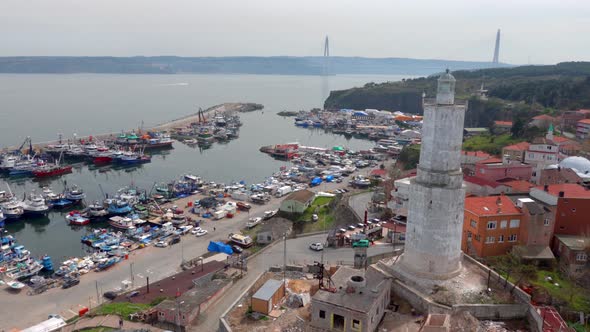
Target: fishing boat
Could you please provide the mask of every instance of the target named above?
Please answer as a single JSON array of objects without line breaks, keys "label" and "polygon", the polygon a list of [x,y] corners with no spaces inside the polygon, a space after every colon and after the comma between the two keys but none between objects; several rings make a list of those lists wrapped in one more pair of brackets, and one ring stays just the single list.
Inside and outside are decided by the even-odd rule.
[{"label": "fishing boat", "polygon": [[104,165],[109,164],[114,161],[113,154],[114,153],[108,152],[102,152],[92,156],[93,160],[92,160],[95,165]]},{"label": "fishing boat", "polygon": [[73,186],[65,191],[65,198],[71,201],[75,202],[79,202],[86,198],[86,195],[83,190],[76,185],[73,185]]},{"label": "fishing boat", "polygon": [[49,165],[51,164],[46,164],[46,165],[33,169],[32,172],[33,175],[38,178],[43,177],[50,177],[57,176],[65,174],[73,172],[72,171],[72,167],[71,165],[67,165],[61,166],[59,164]]},{"label": "fishing boat", "polygon": [[68,222],[69,225],[78,226],[85,225],[89,223],[90,223],[90,219],[82,215],[79,211],[75,210],[68,213],[65,218]]},{"label": "fishing boat", "polygon": [[36,260],[32,259],[26,260],[28,261],[18,263],[15,267],[10,270],[6,272],[6,276],[10,278],[15,280],[19,280],[27,278],[37,274],[43,269],[43,265]]},{"label": "fishing boat", "polygon": [[134,210],[133,209],[129,204],[127,201],[120,199],[107,199],[105,203],[107,204],[107,211],[109,215],[119,216],[121,215],[125,215],[130,213]]},{"label": "fishing boat", "polygon": [[107,216],[108,212],[103,205],[97,201],[94,203],[89,205],[87,209],[86,209],[82,212],[82,216],[86,217],[90,219],[99,219]]},{"label": "fishing boat", "polygon": [[6,283],[10,288],[16,290],[20,290],[26,286],[25,284],[17,281],[10,281]]},{"label": "fishing boat", "polygon": [[20,202],[14,197],[11,198],[11,199],[1,204],[0,205],[4,211],[4,215],[6,219],[12,219],[12,220],[21,218],[24,213],[24,211],[20,204]]},{"label": "fishing boat", "polygon": [[116,158],[116,162],[122,165],[131,165],[147,163],[151,162],[151,156],[142,154],[135,153],[133,154],[127,154],[120,156],[117,160]]},{"label": "fishing boat", "polygon": [[49,210],[49,206],[46,205],[45,200],[42,195],[36,194],[34,190],[29,196],[25,196],[24,200],[21,203],[21,207],[23,208],[24,214],[29,215],[46,215]]},{"label": "fishing boat", "polygon": [[5,217],[2,209],[0,206],[0,228],[4,228],[5,227],[5,223],[6,217]]},{"label": "fishing boat", "polygon": [[120,258],[116,256],[113,256],[113,257],[106,259],[101,259],[96,266],[97,266],[97,270],[100,271],[107,269],[114,265],[120,261]]},{"label": "fishing boat", "polygon": [[151,133],[150,134],[142,136],[142,147],[145,149],[157,149],[172,148],[173,141],[168,133],[159,133],[155,134]]}]

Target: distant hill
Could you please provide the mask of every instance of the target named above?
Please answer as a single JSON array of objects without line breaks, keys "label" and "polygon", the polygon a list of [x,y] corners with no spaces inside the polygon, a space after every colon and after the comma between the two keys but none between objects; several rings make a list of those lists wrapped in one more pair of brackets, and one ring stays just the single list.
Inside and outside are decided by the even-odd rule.
[{"label": "distant hill", "polygon": [[[466,125],[488,127],[494,119],[513,119],[518,112],[524,118],[536,113],[553,109],[565,109],[590,108],[590,62],[565,62],[554,65],[542,66],[525,66],[506,68],[496,68],[473,70],[461,70],[452,72],[457,80],[456,93],[459,98],[471,98],[466,118]],[[379,84],[369,83],[363,87],[331,92],[325,103],[325,108],[351,108],[358,109],[373,108],[418,113],[422,113],[421,96],[424,91],[430,97],[435,96],[437,73],[431,76]],[[490,98],[487,102],[470,97],[480,88],[483,82]]]},{"label": "distant hill", "polygon": [[[105,73],[150,74],[203,73],[212,74],[266,74],[289,75],[320,75],[324,73],[325,57],[291,57],[287,56],[261,57],[186,57],[165,56],[145,57],[30,57],[0,57],[0,73]],[[498,66],[488,62],[481,62],[396,58],[331,57],[327,66],[327,74],[376,74],[399,75],[428,75],[446,68],[454,70],[464,69],[468,70]],[[503,63],[499,66],[508,66]]]}]

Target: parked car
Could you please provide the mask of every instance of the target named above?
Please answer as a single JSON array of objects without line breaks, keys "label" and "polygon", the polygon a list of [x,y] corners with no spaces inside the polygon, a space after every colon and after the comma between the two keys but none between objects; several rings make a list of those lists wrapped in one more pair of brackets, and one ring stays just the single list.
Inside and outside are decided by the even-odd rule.
[{"label": "parked car", "polygon": [[156,247],[160,247],[163,248],[168,246],[168,243],[164,241],[159,241],[155,244]]},{"label": "parked car", "polygon": [[127,299],[132,298],[137,296],[141,293],[138,291],[133,291],[126,295],[126,298],[129,298]]},{"label": "parked car", "polygon": [[80,280],[76,278],[68,278],[70,279],[65,279],[65,281],[62,286],[63,289],[66,289],[74,286],[79,284],[80,282]]},{"label": "parked car", "polygon": [[322,251],[324,248],[323,244],[318,242],[317,243],[313,243],[309,245],[310,249],[317,251]]},{"label": "parked car", "polygon": [[240,247],[236,245],[232,245],[231,247],[234,252],[240,254],[238,253],[242,253],[243,252],[243,248]]},{"label": "parked car", "polygon": [[312,214],[312,221],[315,222],[319,220],[319,216],[316,214]]},{"label": "parked car", "polygon": [[114,300],[118,295],[118,293],[113,291],[108,291],[103,294],[103,297],[107,298],[109,300]]},{"label": "parked car", "polygon": [[169,241],[169,245],[173,245],[179,243],[181,240],[180,236],[175,236]]},{"label": "parked car", "polygon": [[206,230],[203,229],[199,230],[196,234],[197,237],[203,236],[207,234],[209,232]]},{"label": "parked car", "polygon": [[196,234],[203,229],[200,228],[202,227],[196,227],[191,230],[191,234],[195,235]]},{"label": "parked car", "polygon": [[361,229],[365,227],[366,226],[362,223],[357,223],[356,227]]},{"label": "parked car", "polygon": [[350,230],[354,230],[357,228],[353,225],[349,225],[348,228]]}]

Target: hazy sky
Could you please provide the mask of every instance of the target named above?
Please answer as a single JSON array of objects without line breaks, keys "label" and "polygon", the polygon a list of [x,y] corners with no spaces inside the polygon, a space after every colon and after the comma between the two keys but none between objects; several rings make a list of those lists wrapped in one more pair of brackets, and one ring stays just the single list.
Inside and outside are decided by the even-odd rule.
[{"label": "hazy sky", "polygon": [[590,0],[310,0],[15,0],[0,0],[0,56],[25,55],[108,55],[119,56],[152,55],[207,56],[259,55],[322,55],[324,35],[329,35],[331,55],[378,57],[405,57],[491,61],[496,30],[502,28],[501,61],[515,64],[532,63],[553,63],[572,60],[590,60]]}]

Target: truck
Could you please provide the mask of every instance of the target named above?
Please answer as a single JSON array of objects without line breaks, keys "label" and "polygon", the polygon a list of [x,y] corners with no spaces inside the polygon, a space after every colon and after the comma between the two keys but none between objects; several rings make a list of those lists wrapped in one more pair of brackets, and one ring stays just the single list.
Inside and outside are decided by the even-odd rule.
[{"label": "truck", "polygon": [[228,212],[227,210],[220,210],[213,212],[213,217],[215,220],[219,220],[225,218]]},{"label": "truck", "polygon": [[292,192],[292,187],[290,186],[283,186],[279,188],[278,188],[275,194],[276,197],[282,197]]},{"label": "truck", "polygon": [[253,245],[253,242],[250,236],[239,234],[230,233],[229,237],[230,241],[239,245],[243,247],[247,248]]}]

